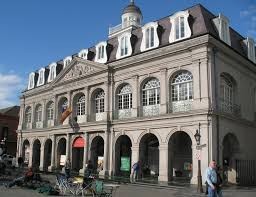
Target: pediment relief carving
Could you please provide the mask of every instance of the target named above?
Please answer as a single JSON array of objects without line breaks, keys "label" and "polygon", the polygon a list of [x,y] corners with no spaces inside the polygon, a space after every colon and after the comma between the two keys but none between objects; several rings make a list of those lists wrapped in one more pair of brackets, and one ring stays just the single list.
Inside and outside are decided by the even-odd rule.
[{"label": "pediment relief carving", "polygon": [[90,66],[87,66],[89,65],[79,63],[79,64],[74,65],[66,75],[64,76],[63,81],[69,80],[75,78],[81,77],[95,71],[95,69]]}]

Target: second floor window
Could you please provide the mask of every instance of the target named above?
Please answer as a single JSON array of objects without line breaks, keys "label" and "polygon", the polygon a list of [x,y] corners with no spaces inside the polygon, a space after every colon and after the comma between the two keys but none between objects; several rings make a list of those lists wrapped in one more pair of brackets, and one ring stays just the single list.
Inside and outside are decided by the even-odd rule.
[{"label": "second floor window", "polygon": [[146,50],[148,48],[150,48],[154,46],[154,27],[151,27],[146,29],[146,35],[145,33],[146,38],[145,36],[146,44],[145,42],[146,46]]},{"label": "second floor window", "polygon": [[95,97],[95,113],[99,113],[104,112],[104,97],[105,95],[103,90],[99,92],[98,92]]},{"label": "second floor window", "polygon": [[127,85],[124,86],[119,90],[118,95],[118,109],[131,109],[132,107],[132,90],[131,86],[127,84]]},{"label": "second floor window", "polygon": [[124,56],[128,54],[128,38],[129,37],[125,36],[121,38],[121,56]]},{"label": "second floor window", "polygon": [[220,86],[221,92],[221,101],[231,106],[233,103],[234,89],[234,85],[231,80],[227,77],[223,76],[221,76],[221,88]]},{"label": "second floor window", "polygon": [[84,95],[82,96],[78,99],[77,106],[77,116],[85,115],[85,96]]},{"label": "second floor window", "polygon": [[31,123],[31,119],[32,113],[31,107],[28,107],[25,112],[25,123]]},{"label": "second floor window", "polygon": [[183,72],[177,74],[173,79],[171,84],[172,94],[172,101],[178,101],[191,100],[193,97],[193,77],[191,73],[187,71],[183,71]]},{"label": "second floor window", "polygon": [[142,94],[142,102],[143,106],[155,105],[160,103],[160,81],[157,79],[152,79],[145,83],[144,87],[143,85]]},{"label": "second floor window", "polygon": [[175,39],[180,39],[185,37],[185,30],[184,17],[182,16],[178,17],[175,19]]},{"label": "second floor window", "polygon": [[51,101],[48,105],[47,110],[47,120],[53,120],[54,107],[54,103],[52,102]]},{"label": "second floor window", "polygon": [[35,116],[35,121],[37,122],[41,122],[42,120],[42,107],[43,106],[39,105],[36,107]]},{"label": "second floor window", "polygon": [[39,76],[37,85],[39,86],[44,84],[44,69],[41,69],[39,72]]}]

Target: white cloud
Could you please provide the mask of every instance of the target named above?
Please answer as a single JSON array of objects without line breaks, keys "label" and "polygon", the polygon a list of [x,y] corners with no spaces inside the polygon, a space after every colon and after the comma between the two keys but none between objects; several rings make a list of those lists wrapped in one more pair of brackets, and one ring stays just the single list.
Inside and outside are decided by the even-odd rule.
[{"label": "white cloud", "polygon": [[240,13],[240,17],[245,20],[246,20],[246,21],[248,25],[248,36],[252,36],[252,37],[256,38],[256,6],[254,5],[250,5],[246,10],[242,10]]},{"label": "white cloud", "polygon": [[0,108],[9,107],[7,106],[15,105],[19,105],[19,100],[18,98],[21,93],[22,89],[24,89],[24,80],[19,76],[15,74],[10,73],[6,74],[0,73]]}]

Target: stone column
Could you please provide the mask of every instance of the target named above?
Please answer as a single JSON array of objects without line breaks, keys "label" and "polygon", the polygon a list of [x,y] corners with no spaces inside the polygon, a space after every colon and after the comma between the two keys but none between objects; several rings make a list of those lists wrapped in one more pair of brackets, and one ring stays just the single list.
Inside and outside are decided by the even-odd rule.
[{"label": "stone column", "polygon": [[40,163],[39,170],[42,171],[44,170],[44,144],[41,144],[40,151]]},{"label": "stone column", "polygon": [[132,117],[136,117],[140,115],[138,113],[139,109],[138,108],[140,104],[139,103],[139,94],[138,79],[139,78],[138,75],[135,75],[133,78],[133,85],[132,98],[133,96],[132,101]]},{"label": "stone column", "polygon": [[70,138],[71,136],[68,132],[67,136],[66,145],[66,159],[70,159],[71,162],[70,153]]},{"label": "stone column", "polygon": [[33,102],[32,107],[32,111],[31,114],[32,112],[31,117],[31,128],[35,128],[35,102]]},{"label": "stone column", "polygon": [[109,134],[108,130],[105,130],[104,139],[104,161],[103,170],[103,174],[100,175],[109,175],[107,174],[108,172],[108,161],[109,149],[108,151],[109,147]]},{"label": "stone column", "polygon": [[104,82],[104,87],[105,85],[104,91],[105,95],[104,100],[104,115],[105,113],[103,120],[107,121],[108,120],[109,112],[109,82],[107,81],[108,82]]},{"label": "stone column", "polygon": [[56,164],[55,159],[55,155],[58,153],[55,152],[56,148],[56,137],[54,134],[52,137],[52,143],[51,158],[51,164],[48,169],[48,170],[52,172],[55,168],[56,167],[55,164]]},{"label": "stone column", "polygon": [[58,98],[56,94],[54,97],[54,124],[55,126],[59,125],[59,123],[58,118],[59,120],[58,113],[59,112],[58,105]]},{"label": "stone column", "polygon": [[90,105],[89,100],[89,93],[88,86],[85,86],[83,93],[84,93],[85,97],[85,122],[88,122],[89,118],[89,109]]},{"label": "stone column", "polygon": [[164,182],[168,182],[168,144],[160,144],[159,149],[159,174],[158,181]]},{"label": "stone column", "polygon": [[[132,153],[131,158],[131,166],[132,168],[133,164],[139,161],[139,144],[135,144],[137,145],[133,145],[131,148],[131,153],[132,151],[131,155]],[[130,172],[132,173],[132,171]],[[130,175],[132,176],[132,174]]]},{"label": "stone column", "polygon": [[33,153],[33,144],[30,142],[29,141],[30,145],[30,149],[29,156],[29,160],[28,167],[32,167]]},{"label": "stone column", "polygon": [[113,175],[113,170],[114,172],[113,167],[113,163],[114,163],[113,161],[114,157],[113,159],[114,152],[114,148],[113,144],[114,138],[114,129],[111,129],[110,138],[109,153],[109,174],[110,176]]},{"label": "stone column", "polygon": [[167,91],[168,93],[167,86],[168,88],[167,81],[167,69],[165,68],[163,69],[161,69],[160,74],[161,72],[160,83],[160,114],[166,114],[167,112]]},{"label": "stone column", "polygon": [[86,167],[86,165],[88,162],[88,150],[89,138],[89,134],[86,132],[85,131],[84,138],[84,148],[83,163],[83,167],[84,168],[80,169],[79,174],[83,175]]},{"label": "stone column", "polygon": [[23,128],[24,120],[25,115],[24,117],[25,107],[25,99],[21,99],[20,107],[19,120],[18,130],[22,130],[24,127]]},{"label": "stone column", "polygon": [[43,128],[47,127],[46,122],[46,113],[47,115],[46,110],[46,101],[47,100],[43,99],[42,106],[42,121],[41,119],[42,123],[42,128]]}]

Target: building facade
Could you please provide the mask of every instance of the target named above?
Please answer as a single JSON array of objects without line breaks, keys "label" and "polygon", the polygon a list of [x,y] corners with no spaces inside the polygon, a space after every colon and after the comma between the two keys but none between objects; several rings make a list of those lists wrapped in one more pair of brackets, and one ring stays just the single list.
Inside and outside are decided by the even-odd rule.
[{"label": "building facade", "polygon": [[[123,11],[121,24],[109,29],[109,36],[108,40],[74,54],[30,74],[27,90],[22,93],[21,100],[20,120],[18,131],[17,154],[23,156],[28,165],[38,167],[42,170],[49,171],[61,168],[65,159],[70,158],[73,170],[83,172],[86,163],[90,160],[101,175],[129,176],[131,165],[140,160],[142,167],[142,178],[169,181],[177,177],[187,178],[193,183],[197,182],[198,159],[200,158],[203,172],[211,159],[215,159],[221,165],[228,165],[228,180],[236,183],[236,160],[248,159],[253,161],[256,157],[253,153],[256,134],[256,82],[255,47],[253,39],[243,37],[230,27],[228,19],[222,14],[216,16],[199,4],[156,21],[142,25],[142,12],[132,1]],[[61,124],[60,121],[63,111],[70,107],[73,113]],[[199,150],[194,136],[198,130],[201,136],[201,150]]]},{"label": "building facade", "polygon": [[0,147],[4,149],[4,153],[9,154],[13,156],[16,156],[17,139],[17,135],[16,131],[18,127],[19,121],[19,113],[20,107],[18,106],[13,106],[11,107],[0,109]]}]

